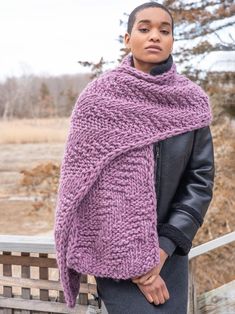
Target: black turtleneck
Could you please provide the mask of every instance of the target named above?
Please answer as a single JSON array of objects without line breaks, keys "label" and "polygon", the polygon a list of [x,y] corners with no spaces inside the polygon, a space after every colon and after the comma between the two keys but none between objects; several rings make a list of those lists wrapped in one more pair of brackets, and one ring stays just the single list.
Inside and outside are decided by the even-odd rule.
[{"label": "black turtleneck", "polygon": [[[173,62],[173,58],[171,54],[170,54],[168,58],[161,62],[156,64],[150,71],[150,74],[154,76],[157,75],[161,74],[168,71],[172,66]],[[134,66],[133,57],[132,58],[132,66]]]},{"label": "black turtleneck", "polygon": [[173,58],[171,54],[170,54],[168,58],[165,60],[157,64],[150,70],[150,74],[154,76],[157,75],[161,74],[168,71],[172,66],[173,62]]}]

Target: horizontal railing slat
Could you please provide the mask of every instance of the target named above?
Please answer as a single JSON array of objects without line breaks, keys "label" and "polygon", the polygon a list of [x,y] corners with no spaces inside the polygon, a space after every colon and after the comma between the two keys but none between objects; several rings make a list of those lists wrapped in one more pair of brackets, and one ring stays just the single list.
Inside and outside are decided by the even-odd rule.
[{"label": "horizontal railing slat", "polygon": [[212,240],[208,242],[195,247],[191,249],[191,250],[189,253],[189,259],[191,259],[208,252],[233,242],[235,241],[235,231],[232,232],[227,234],[226,234],[218,238]]},{"label": "horizontal railing slat", "polygon": [[0,285],[7,286],[14,286],[28,288],[48,289],[57,290],[62,290],[61,286],[58,281],[49,280],[35,279],[31,279],[12,277],[4,276],[0,276]]},{"label": "horizontal railing slat", "polygon": [[0,264],[4,264],[6,265],[8,264],[13,265],[32,266],[41,267],[58,268],[57,263],[55,258],[48,258],[46,259],[41,257],[27,256],[23,256],[5,255],[0,255]]},{"label": "horizontal railing slat", "polygon": [[22,252],[35,253],[55,253],[54,242],[54,240],[52,236],[48,237],[44,236],[33,236],[11,235],[0,235],[0,251]]},{"label": "horizontal railing slat", "polygon": [[[4,276],[0,276],[0,285],[5,286],[17,286],[27,288],[49,289],[52,290],[62,290],[61,284],[57,281],[52,280],[34,279],[29,279],[13,277]],[[96,286],[96,284],[86,283],[81,283],[80,286],[80,293],[89,293],[93,294],[97,293]]]},{"label": "horizontal railing slat", "polygon": [[227,283],[221,286],[209,291],[202,294],[197,298],[198,304],[198,312],[201,313],[206,313],[210,314],[214,313],[219,314],[229,314],[235,313],[235,280],[232,281]]},{"label": "horizontal railing slat", "polygon": [[34,311],[58,313],[81,314],[85,314],[87,310],[87,306],[85,305],[77,305],[72,309],[70,309],[64,304],[52,301],[29,300],[26,300],[18,298],[5,298],[0,296],[0,307],[5,308],[17,309]]}]

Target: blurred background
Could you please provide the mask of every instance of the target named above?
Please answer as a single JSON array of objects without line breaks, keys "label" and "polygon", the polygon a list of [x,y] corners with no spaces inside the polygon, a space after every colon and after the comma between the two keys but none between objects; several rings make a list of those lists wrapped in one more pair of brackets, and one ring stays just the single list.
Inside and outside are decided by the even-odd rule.
[{"label": "blurred background", "polygon": [[[71,111],[80,93],[87,83],[104,71],[117,65],[126,53],[123,42],[128,14],[145,1],[72,0],[9,0],[0,2],[0,181],[0,233],[12,235],[52,235],[60,163],[63,155]],[[234,137],[235,131],[235,108],[234,103],[235,83],[235,5],[233,1],[206,0],[202,1],[179,1],[158,1],[171,9],[175,22],[175,39],[173,58],[180,72],[199,84],[210,97],[214,117],[211,127],[214,142],[216,169],[214,196],[203,225],[196,236],[193,247],[235,230],[234,179],[235,165],[234,159],[235,147]],[[235,258],[235,245],[231,244],[199,257],[196,275],[200,292],[208,291],[235,278],[234,262]],[[208,270],[205,275],[205,266]]]}]

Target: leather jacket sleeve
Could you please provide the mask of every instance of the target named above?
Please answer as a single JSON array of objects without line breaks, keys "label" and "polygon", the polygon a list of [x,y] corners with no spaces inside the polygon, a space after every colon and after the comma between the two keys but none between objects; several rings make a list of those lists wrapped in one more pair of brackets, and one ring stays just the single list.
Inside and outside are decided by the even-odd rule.
[{"label": "leather jacket sleeve", "polygon": [[164,249],[164,246],[171,256],[173,252],[179,255],[187,255],[192,247],[192,241],[198,230],[201,226],[213,195],[214,176],[215,172],[214,163],[214,155],[213,142],[210,129],[211,127],[208,126],[195,130],[194,142],[191,154],[184,172],[181,178],[180,183],[171,204],[169,217],[166,223],[161,223],[158,230],[160,246]]}]

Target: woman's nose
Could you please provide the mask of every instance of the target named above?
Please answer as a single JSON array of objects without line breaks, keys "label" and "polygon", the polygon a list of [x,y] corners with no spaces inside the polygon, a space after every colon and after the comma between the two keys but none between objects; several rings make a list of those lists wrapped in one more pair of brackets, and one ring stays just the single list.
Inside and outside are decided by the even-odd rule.
[{"label": "woman's nose", "polygon": [[156,30],[152,30],[150,34],[150,40],[155,40],[155,41],[160,39],[160,35],[158,31]]}]

